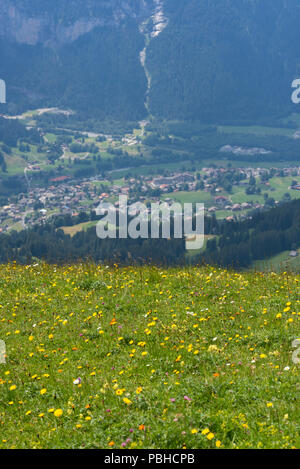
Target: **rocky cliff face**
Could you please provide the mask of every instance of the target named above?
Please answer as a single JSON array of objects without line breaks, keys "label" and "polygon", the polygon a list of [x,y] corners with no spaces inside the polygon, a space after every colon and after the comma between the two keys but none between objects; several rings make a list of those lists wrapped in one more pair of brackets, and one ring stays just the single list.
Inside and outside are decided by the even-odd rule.
[{"label": "rocky cliff face", "polygon": [[20,44],[35,45],[41,43],[45,45],[58,45],[73,42],[83,35],[89,33],[99,26],[120,26],[129,18],[133,18],[139,23],[150,15],[156,0],[70,0],[66,1],[60,0],[43,0],[39,2],[35,0],[0,0],[0,36]]},{"label": "rocky cliff face", "polygon": [[147,86],[147,80],[140,59],[140,51],[144,48],[145,40],[139,29],[141,24],[151,16],[157,5],[157,0],[0,0],[0,77],[7,81],[8,93],[8,101],[7,112],[18,112],[27,107],[31,108],[51,104],[68,107],[104,116],[109,115],[119,119],[134,119],[142,117],[146,114],[144,103]]}]

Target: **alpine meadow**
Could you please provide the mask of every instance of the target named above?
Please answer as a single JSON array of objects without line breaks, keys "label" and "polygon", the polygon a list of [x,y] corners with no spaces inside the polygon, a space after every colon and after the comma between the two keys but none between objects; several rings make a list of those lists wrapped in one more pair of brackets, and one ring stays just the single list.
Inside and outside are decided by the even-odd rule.
[{"label": "alpine meadow", "polygon": [[293,0],[0,0],[0,450],[98,450],[99,463],[139,467],[149,464],[203,464],[203,449],[222,457],[224,450],[300,450],[300,3]]},{"label": "alpine meadow", "polygon": [[159,269],[154,267],[134,268],[105,267],[86,264],[64,267],[37,265],[26,268],[13,264],[1,267],[1,330],[8,349],[8,363],[1,366],[1,448],[8,448],[168,448],[172,449],[211,448],[299,448],[299,364],[293,363],[293,341],[299,332],[299,276],[288,274],[238,273],[212,268]]}]

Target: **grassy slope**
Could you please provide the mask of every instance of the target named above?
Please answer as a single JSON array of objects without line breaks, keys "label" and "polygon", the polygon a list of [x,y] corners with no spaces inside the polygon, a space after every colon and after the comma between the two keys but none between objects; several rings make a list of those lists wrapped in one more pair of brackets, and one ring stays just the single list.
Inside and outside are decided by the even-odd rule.
[{"label": "grassy slope", "polygon": [[[215,448],[216,444],[226,448],[283,448],[300,447],[299,392],[299,366],[292,363],[292,341],[299,336],[299,276],[270,274],[235,273],[209,268],[198,269],[110,268],[82,265],[67,267],[32,266],[27,268],[10,265],[0,267],[0,305],[1,339],[6,341],[8,363],[0,365],[0,448],[45,448],[78,447],[119,448],[124,441],[127,448]],[[62,417],[56,417],[52,410],[63,410]],[[81,387],[72,383],[78,376],[81,380]]]},{"label": "grassy slope", "polygon": [[285,251],[266,260],[256,261],[253,263],[251,268],[256,270],[281,272],[285,271],[294,272],[300,272],[300,250],[298,257],[294,258],[290,256],[290,251]]},{"label": "grassy slope", "polygon": [[236,133],[247,134],[247,135],[251,134],[263,136],[275,136],[277,135],[290,137],[294,135],[295,129],[284,128],[272,127],[268,127],[256,125],[251,126],[219,126],[217,130],[221,133],[226,133],[231,134]]},{"label": "grassy slope", "polygon": [[88,230],[90,228],[96,225],[98,223],[95,221],[88,221],[90,222],[86,222],[72,226],[61,227],[65,234],[68,234],[72,237],[79,232]]}]

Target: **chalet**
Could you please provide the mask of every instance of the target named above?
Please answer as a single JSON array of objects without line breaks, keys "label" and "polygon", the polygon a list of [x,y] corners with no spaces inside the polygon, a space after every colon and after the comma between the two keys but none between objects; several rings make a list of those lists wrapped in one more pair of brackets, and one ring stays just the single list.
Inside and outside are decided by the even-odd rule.
[{"label": "chalet", "polygon": [[70,177],[66,176],[61,176],[57,177],[49,180],[52,182],[56,182],[55,183],[59,182],[63,182],[70,179]]},{"label": "chalet", "polygon": [[191,182],[194,182],[194,176],[188,173],[183,173],[169,177],[161,177],[153,179],[152,184],[157,187],[159,187],[162,185],[169,185],[167,186],[173,185]]},{"label": "chalet", "polygon": [[246,209],[250,209],[251,208],[251,204],[245,202],[241,204],[241,207],[244,211]]},{"label": "chalet", "polygon": [[218,196],[216,197],[215,198],[215,202],[220,205],[228,204],[228,202],[229,202],[227,197],[223,196]]}]

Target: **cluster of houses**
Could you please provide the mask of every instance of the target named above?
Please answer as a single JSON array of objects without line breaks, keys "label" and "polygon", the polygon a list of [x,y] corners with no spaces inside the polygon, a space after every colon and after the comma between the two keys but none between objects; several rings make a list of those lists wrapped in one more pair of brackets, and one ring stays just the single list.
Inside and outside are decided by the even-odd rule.
[{"label": "cluster of houses", "polygon": [[188,173],[184,172],[186,173],[181,173],[173,175],[174,176],[165,177],[161,177],[155,178],[151,181],[150,185],[154,188],[158,188],[164,191],[165,190],[171,187],[175,190],[177,189],[179,190],[181,185],[184,184],[188,184],[189,189],[192,190],[194,189],[196,185],[195,182],[195,178],[192,174]]},{"label": "cluster of houses", "polygon": [[97,200],[99,204],[99,191],[97,187],[87,181],[80,184],[72,184],[66,179],[56,178],[52,180],[52,185],[47,188],[35,188],[26,194],[21,194],[18,198],[18,200],[11,203],[3,207],[0,207],[0,217],[1,231],[6,231],[12,226],[21,222],[23,227],[41,222],[45,220],[50,216],[54,214],[66,213],[75,214],[90,202],[91,206]]},{"label": "cluster of houses", "polygon": [[0,229],[0,233],[8,230],[9,226],[8,220],[9,220],[13,223],[22,223],[23,216],[24,212],[21,205],[15,203],[11,203],[11,204],[4,206],[0,208],[0,222],[1,226]]},{"label": "cluster of houses", "polygon": [[[248,167],[234,168],[234,170],[241,174],[246,178],[250,178],[252,176],[256,178],[263,176],[267,173],[271,173],[275,176],[282,177],[296,177],[300,176],[300,166],[298,167],[290,167],[278,168],[276,167],[268,169],[264,167],[258,167],[256,168],[252,167]],[[232,171],[232,168],[214,167],[206,167],[201,170],[203,174],[209,177],[216,177],[229,171]]]},{"label": "cluster of houses", "polygon": [[233,204],[228,197],[222,196],[219,196],[215,197],[215,203],[216,205],[209,208],[208,211],[209,213],[213,213],[221,209],[222,210],[226,210],[235,212],[252,209],[258,209],[262,207],[260,204],[256,203],[250,203],[246,202],[239,204],[237,203]]},{"label": "cluster of houses", "polygon": [[[182,190],[189,191],[195,191],[199,190],[211,193],[213,204],[208,205],[206,209],[209,214],[222,210],[232,212],[242,212],[253,209],[260,209],[262,205],[252,202],[234,203],[230,200],[230,196],[223,195],[224,189],[213,182],[229,171],[239,173],[243,176],[238,183],[242,185],[249,185],[249,176],[259,177],[266,174],[266,168],[239,168],[231,169],[208,167],[202,169],[200,177],[196,177],[193,173],[183,171],[160,177],[146,176],[131,177],[121,184],[114,183],[110,180],[100,180],[96,177],[84,178],[80,180],[73,180],[66,176],[55,177],[50,181],[51,185],[46,188],[35,188],[26,194],[12,197],[12,202],[0,208],[0,232],[5,231],[18,224],[24,227],[43,222],[53,215],[64,214],[76,215],[81,211],[88,211],[96,208],[100,202],[109,199],[114,202],[119,195],[126,195],[130,199],[144,201],[152,198],[156,200],[158,196],[153,196],[153,189],[159,189],[161,193],[170,194],[168,198],[164,195],[164,200],[171,204],[175,198],[171,194]],[[296,177],[300,175],[300,168],[293,168],[273,169],[272,175]],[[300,190],[300,184],[294,182],[291,188],[295,190]],[[201,189],[198,188],[201,182]],[[270,184],[266,181],[266,185]],[[115,205],[117,209],[117,201]]]},{"label": "cluster of houses", "polygon": [[128,185],[123,186],[111,183],[106,180],[100,180],[96,177],[86,178],[76,182],[65,176],[62,176],[51,179],[49,188],[35,188],[29,191],[25,194],[20,194],[16,201],[16,196],[13,197],[13,201],[7,205],[0,208],[0,232],[8,231],[12,227],[18,227],[23,228],[46,221],[50,216],[61,214],[75,216],[81,211],[87,211],[95,209],[100,203],[111,197],[122,195],[130,196],[130,190],[137,181],[133,178],[128,181]]}]

